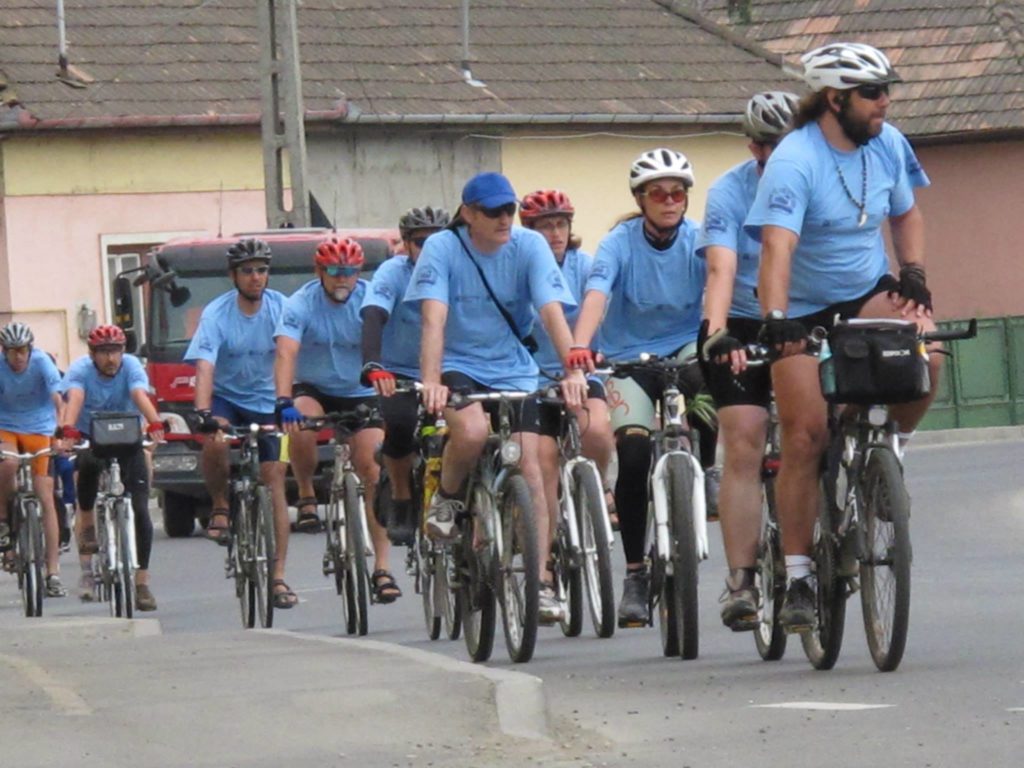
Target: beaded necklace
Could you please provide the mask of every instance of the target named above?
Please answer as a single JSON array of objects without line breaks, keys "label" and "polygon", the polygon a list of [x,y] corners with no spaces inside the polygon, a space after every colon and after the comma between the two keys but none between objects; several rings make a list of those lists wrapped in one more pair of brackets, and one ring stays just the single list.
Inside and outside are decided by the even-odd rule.
[{"label": "beaded necklace", "polygon": [[850,201],[859,211],[859,216],[857,222],[857,227],[862,227],[866,222],[868,217],[866,212],[867,188],[867,175],[866,154],[862,148],[859,149],[862,169],[862,183],[861,200],[859,201],[855,198],[850,190],[844,175],[840,167],[834,150],[826,139],[826,144],[829,148],[842,187],[846,195]]}]

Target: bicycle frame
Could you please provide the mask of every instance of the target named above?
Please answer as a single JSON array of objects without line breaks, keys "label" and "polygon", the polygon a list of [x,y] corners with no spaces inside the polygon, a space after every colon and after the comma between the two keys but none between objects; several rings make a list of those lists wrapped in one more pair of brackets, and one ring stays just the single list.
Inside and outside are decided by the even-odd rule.
[{"label": "bicycle frame", "polygon": [[[363,542],[371,542],[366,520],[364,487],[355,471],[351,458],[351,447],[348,442],[345,430],[339,426],[335,426],[335,435],[332,439],[334,443],[333,450],[334,460],[331,484],[331,495],[339,498],[343,498],[346,476],[350,476],[355,480],[358,491],[359,506],[358,523],[362,528]],[[352,513],[343,504],[339,507],[342,511],[340,523],[342,534],[348,524],[348,515]],[[340,543],[343,554],[346,548],[346,539],[343,535],[339,535]],[[365,554],[372,555],[372,551],[367,543],[367,550]]]},{"label": "bicycle frame", "polygon": [[[135,540],[135,526],[130,497],[127,493],[121,475],[120,463],[115,457],[108,460],[106,469],[100,473],[99,488],[95,508],[101,512],[102,523],[109,532],[116,523],[114,512],[118,500],[123,502],[121,507],[126,517],[127,540],[126,545],[133,570],[138,568]],[[117,549],[116,537],[110,537],[108,555],[111,561],[111,567],[116,571],[121,568],[119,553]]]}]

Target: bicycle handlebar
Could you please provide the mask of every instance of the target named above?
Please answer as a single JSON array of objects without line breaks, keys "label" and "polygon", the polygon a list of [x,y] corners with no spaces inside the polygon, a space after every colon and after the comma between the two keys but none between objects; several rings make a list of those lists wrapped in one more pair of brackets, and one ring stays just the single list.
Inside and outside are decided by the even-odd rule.
[{"label": "bicycle handlebar", "polygon": [[4,451],[0,451],[0,459],[9,459],[21,462],[28,462],[43,456],[48,456],[55,455],[60,452],[51,445],[36,452],[23,453]]}]

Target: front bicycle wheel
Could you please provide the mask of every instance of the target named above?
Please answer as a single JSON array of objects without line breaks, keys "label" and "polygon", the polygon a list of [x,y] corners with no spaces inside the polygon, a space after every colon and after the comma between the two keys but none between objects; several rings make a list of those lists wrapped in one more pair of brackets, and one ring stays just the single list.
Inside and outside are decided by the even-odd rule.
[{"label": "front bicycle wheel", "polygon": [[616,617],[615,612],[611,546],[605,521],[607,513],[599,474],[596,466],[591,463],[579,464],[574,468],[572,493],[580,536],[583,575],[586,585],[588,608],[595,633],[601,638],[610,638],[614,633]]},{"label": "front bicycle wheel", "polygon": [[349,634],[366,635],[368,631],[368,598],[369,580],[366,562],[366,545],[362,517],[364,513],[358,488],[358,481],[353,474],[347,473],[344,479],[345,554],[343,558],[345,566],[345,599],[348,612],[346,629]]},{"label": "front bicycle wheel", "polygon": [[239,600],[243,630],[255,627],[256,616],[255,585],[249,577],[249,563],[251,559],[249,552],[249,515],[246,502],[233,499],[230,518],[231,532],[228,557],[230,558],[234,576],[236,596]]},{"label": "front bicycle wheel", "polygon": [[565,609],[559,625],[565,637],[578,637],[582,630],[583,618],[583,576],[578,558],[574,556],[567,526],[564,520],[559,523],[552,553],[552,561],[554,565],[555,593],[565,600]]},{"label": "front bicycle wheel", "polygon": [[437,603],[435,567],[438,563],[430,543],[419,529],[416,533],[415,545],[417,572],[417,589],[421,596],[425,623],[429,640],[436,640],[440,637],[443,619]]},{"label": "front bicycle wheel", "polygon": [[445,548],[435,555],[435,603],[440,603],[444,623],[445,633],[449,640],[456,640],[460,637],[462,627],[461,600],[461,593],[454,585],[454,563],[450,548]]},{"label": "front bicycle wheel", "polygon": [[755,644],[761,658],[766,661],[780,660],[785,654],[787,635],[777,618],[783,604],[786,585],[785,565],[775,510],[773,479],[765,478],[763,489],[763,521],[757,556],[757,567],[755,573],[755,583],[759,596],[758,625],[754,633]]},{"label": "front bicycle wheel", "polygon": [[834,667],[841,649],[845,624],[846,582],[837,572],[839,555],[838,544],[834,531],[836,517],[839,511],[833,508],[827,489],[829,484],[822,481],[820,491],[820,512],[815,528],[812,555],[815,579],[817,584],[816,601],[817,624],[814,630],[800,634],[801,640],[805,654],[814,668],[820,670],[829,670]]},{"label": "front bicycle wheel", "polygon": [[668,481],[667,496],[671,536],[671,557],[673,568],[673,594],[680,657],[685,660],[696,659],[699,651],[698,582],[698,556],[693,514],[694,469],[692,463],[685,456],[674,455],[667,457],[666,476]]},{"label": "front bicycle wheel", "polygon": [[[464,641],[472,662],[484,662],[492,655],[496,625],[497,600],[492,587],[490,569],[487,564],[493,560],[493,553],[487,551],[494,546],[494,542],[486,532],[474,533],[477,527],[484,528],[484,517],[493,515],[490,496],[478,487],[474,489],[471,505],[472,516],[464,522],[457,548],[452,551],[458,575],[460,596],[458,600],[462,619]],[[478,547],[473,540],[478,534],[481,540]]]},{"label": "front bicycle wheel", "polygon": [[261,627],[269,628],[273,625],[274,596],[271,584],[276,557],[273,511],[269,489],[261,484],[256,490],[250,525],[252,556],[252,581],[258,619]]},{"label": "front bicycle wheel", "polygon": [[33,499],[24,499],[20,510],[21,518],[18,534],[18,549],[17,556],[20,572],[20,581],[25,616],[30,617],[38,617],[42,615],[43,590],[43,565],[45,558],[38,502]]},{"label": "front bicycle wheel", "polygon": [[501,490],[499,513],[502,536],[499,565],[497,570],[499,593],[507,650],[512,661],[518,663],[528,662],[532,657],[536,642],[539,608],[539,554],[533,505],[525,478],[515,474],[508,477]]},{"label": "front bicycle wheel", "polygon": [[905,650],[909,621],[912,553],[909,530],[910,501],[906,491],[899,462],[890,450],[875,448],[869,454],[862,480],[860,509],[865,545],[860,565],[861,597],[865,630],[870,653],[879,671],[891,671],[897,669]]},{"label": "front bicycle wheel", "polygon": [[134,611],[136,594],[135,589],[135,581],[134,542],[130,515],[134,514],[127,498],[115,503],[116,519],[117,551],[119,560],[118,566],[119,580],[122,598],[122,614],[124,618],[132,619]]}]

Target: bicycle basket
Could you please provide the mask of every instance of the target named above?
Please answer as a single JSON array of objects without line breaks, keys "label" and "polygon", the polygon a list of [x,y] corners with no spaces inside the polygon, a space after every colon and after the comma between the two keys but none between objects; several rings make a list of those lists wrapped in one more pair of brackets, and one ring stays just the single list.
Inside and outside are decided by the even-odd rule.
[{"label": "bicycle basket", "polygon": [[91,449],[96,457],[103,458],[120,458],[131,454],[141,445],[143,437],[140,418],[137,413],[110,412],[97,412],[92,414],[90,428]]},{"label": "bicycle basket", "polygon": [[918,337],[916,323],[900,321],[850,321],[836,324],[828,336],[831,356],[821,361],[819,368],[822,391],[826,399],[831,403],[879,405],[903,403],[920,399],[930,392],[930,379],[927,353],[924,344]]}]

